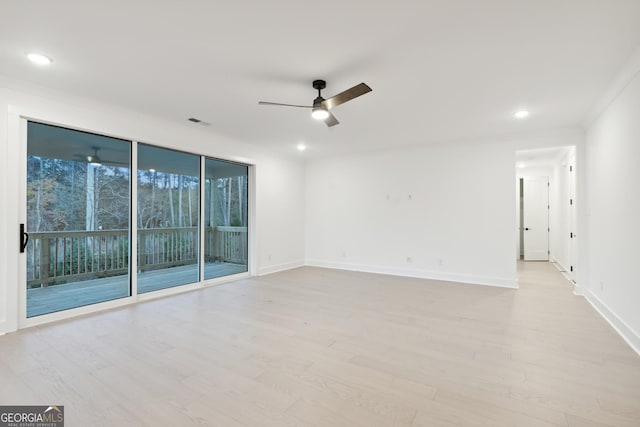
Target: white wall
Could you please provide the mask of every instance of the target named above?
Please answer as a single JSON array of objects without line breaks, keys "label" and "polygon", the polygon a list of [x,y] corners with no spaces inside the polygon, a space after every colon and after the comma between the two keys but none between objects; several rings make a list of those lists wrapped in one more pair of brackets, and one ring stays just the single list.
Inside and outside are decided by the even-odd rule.
[{"label": "white wall", "polygon": [[640,55],[637,54],[621,74],[628,78],[616,82],[617,89],[610,90],[608,104],[588,127],[586,136],[587,186],[587,223],[589,279],[586,285],[585,296],[618,330],[636,350],[640,353],[640,273],[638,269],[640,258]]},{"label": "white wall", "polygon": [[257,262],[253,270],[259,274],[300,265],[304,263],[304,163],[295,157],[267,151],[256,146],[231,140],[204,128],[185,122],[172,122],[42,88],[31,87],[0,77],[0,198],[3,202],[0,213],[0,333],[16,330],[18,273],[18,246],[19,202],[18,179],[21,162],[19,137],[15,134],[19,115],[67,126],[177,149],[255,165],[256,181],[255,208]]},{"label": "white wall", "polygon": [[8,279],[7,275],[8,267],[7,251],[10,243],[8,237],[8,221],[7,210],[12,204],[8,196],[9,181],[6,175],[3,171],[7,171],[8,146],[7,139],[7,127],[8,109],[6,99],[6,91],[0,86],[0,191],[0,199],[2,202],[2,207],[0,207],[0,334],[5,333],[7,322],[7,311],[8,291],[7,287]]},{"label": "white wall", "polygon": [[306,261],[312,265],[513,287],[517,286],[516,263],[513,250],[517,235],[514,170],[515,150],[581,144],[583,135],[580,131],[569,130],[550,134],[437,144],[309,161],[307,167],[306,230]]},{"label": "white wall", "polygon": [[272,156],[269,161],[260,161],[257,173],[257,218],[256,225],[258,232],[257,258],[258,266],[258,274],[266,274],[304,265],[304,215],[305,185],[304,164]]}]

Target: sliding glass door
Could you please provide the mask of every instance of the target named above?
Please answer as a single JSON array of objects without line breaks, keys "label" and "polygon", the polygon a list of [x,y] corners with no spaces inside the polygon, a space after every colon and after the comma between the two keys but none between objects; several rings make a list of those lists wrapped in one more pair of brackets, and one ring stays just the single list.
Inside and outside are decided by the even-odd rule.
[{"label": "sliding glass door", "polygon": [[206,180],[205,193],[205,261],[204,278],[209,279],[243,272],[247,272],[248,241],[248,166],[215,159],[206,158],[205,163],[205,176]]},{"label": "sliding glass door", "polygon": [[138,227],[138,271],[137,282],[138,294],[191,283],[199,282],[199,268],[200,156],[142,144],[138,144],[138,153],[137,219]]},{"label": "sliding glass door", "polygon": [[[140,143],[31,121],[27,121],[26,214],[23,239],[26,262],[26,317],[30,318],[69,309],[132,296],[131,274],[135,273],[138,295],[248,271],[248,166]],[[132,254],[133,217],[136,222],[137,253]],[[137,165],[131,165],[132,147],[136,150]],[[134,199],[131,173],[136,179]]]},{"label": "sliding glass door", "polygon": [[26,230],[30,239],[24,250],[27,258],[26,293],[27,317],[31,317],[129,296],[130,292],[129,269],[130,173],[130,145],[129,141],[32,122],[27,123],[27,199]]}]

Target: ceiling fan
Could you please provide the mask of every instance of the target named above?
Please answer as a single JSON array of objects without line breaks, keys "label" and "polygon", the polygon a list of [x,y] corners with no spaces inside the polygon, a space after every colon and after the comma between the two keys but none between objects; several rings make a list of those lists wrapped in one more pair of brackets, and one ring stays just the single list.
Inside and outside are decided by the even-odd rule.
[{"label": "ceiling fan", "polygon": [[75,154],[74,157],[78,158],[88,163],[93,166],[101,166],[106,163],[107,164],[111,164],[128,165],[128,162],[121,162],[119,161],[102,159],[98,154],[100,147],[92,146],[93,154],[88,155],[80,154]]},{"label": "ceiling fan", "polygon": [[312,117],[318,120],[324,120],[327,126],[331,127],[340,123],[330,111],[337,106],[372,91],[372,90],[366,83],[361,83],[334,96],[328,99],[323,98],[320,91],[326,87],[326,82],[323,80],[314,80],[312,84],[313,88],[318,90],[318,95],[314,100],[312,106],[298,105],[259,101],[258,105],[266,105],[305,108],[312,109]]}]

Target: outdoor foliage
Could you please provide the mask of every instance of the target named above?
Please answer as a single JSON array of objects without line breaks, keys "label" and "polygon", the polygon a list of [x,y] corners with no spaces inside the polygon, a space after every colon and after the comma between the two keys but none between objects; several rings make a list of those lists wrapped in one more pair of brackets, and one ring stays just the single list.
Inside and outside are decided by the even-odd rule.
[{"label": "outdoor foliage", "polygon": [[[27,229],[31,232],[58,231],[83,231],[129,229],[129,202],[130,198],[129,169],[115,166],[93,166],[85,162],[29,156],[27,171]],[[200,205],[198,177],[146,171],[138,171],[138,204],[137,209],[139,229],[156,228],[193,227],[198,226]],[[206,179],[206,190],[210,195],[205,202],[206,226],[246,226],[247,216],[246,196],[247,192],[247,181],[246,176]]]},{"label": "outdoor foliage", "polygon": [[29,156],[27,167],[27,229],[31,232],[56,231],[87,231],[105,229],[127,229],[129,222],[129,169],[107,166],[96,167],[84,162]]}]

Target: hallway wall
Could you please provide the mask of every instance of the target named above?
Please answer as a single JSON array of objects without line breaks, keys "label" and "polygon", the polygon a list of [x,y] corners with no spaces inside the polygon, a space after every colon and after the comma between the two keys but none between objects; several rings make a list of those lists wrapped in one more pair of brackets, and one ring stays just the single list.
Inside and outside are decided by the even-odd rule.
[{"label": "hallway wall", "polygon": [[640,157],[640,49],[622,72],[620,77],[613,85],[608,99],[602,104],[606,105],[588,126],[586,135],[587,181],[587,196],[588,280],[585,294],[589,300],[629,342],[640,354],[640,276],[638,269],[640,254],[640,170],[638,164]]}]

